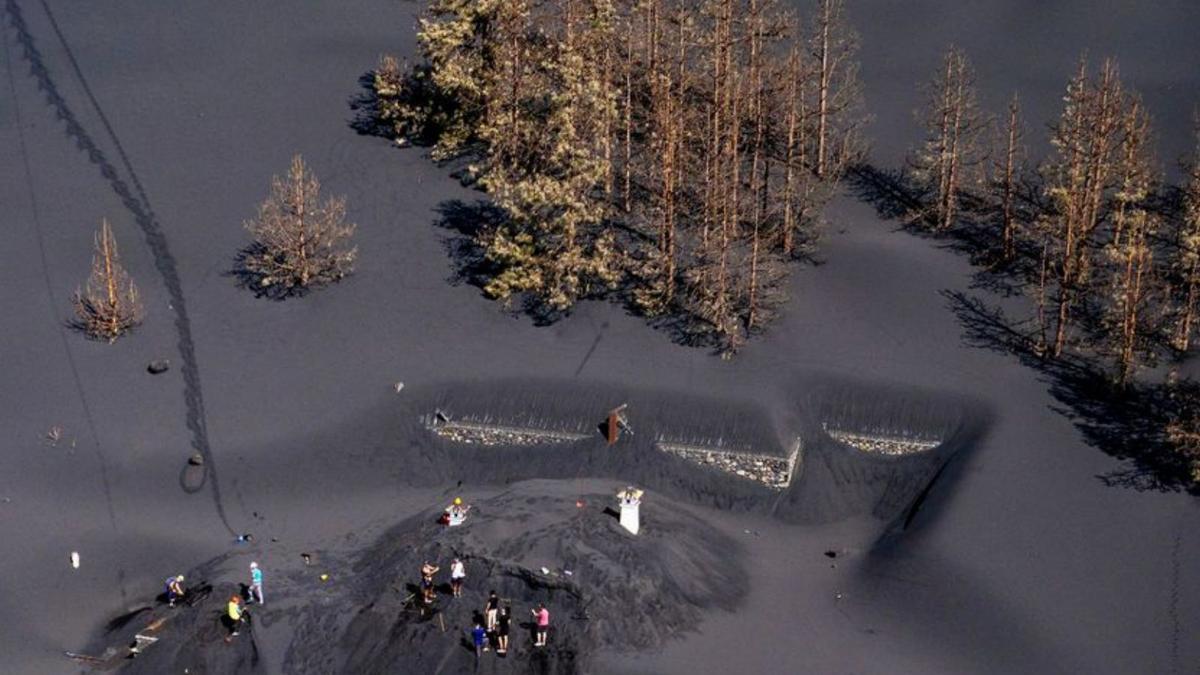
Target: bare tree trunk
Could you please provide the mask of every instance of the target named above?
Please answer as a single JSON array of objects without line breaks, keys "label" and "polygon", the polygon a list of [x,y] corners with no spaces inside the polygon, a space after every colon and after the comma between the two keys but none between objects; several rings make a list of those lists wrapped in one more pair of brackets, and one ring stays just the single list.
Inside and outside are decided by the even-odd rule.
[{"label": "bare tree trunk", "polygon": [[1015,94],[1008,106],[1007,138],[1005,156],[1002,174],[1002,239],[1001,256],[1003,261],[1012,262],[1015,252],[1015,234],[1014,207],[1016,186],[1015,181],[1016,162],[1019,137],[1019,103]]},{"label": "bare tree trunk", "polygon": [[759,246],[760,248],[759,226],[756,221],[752,235],[752,246],[751,265],[748,294],[748,311],[746,323],[746,329],[748,333],[756,327],[758,290]]},{"label": "bare tree trunk", "polygon": [[1190,347],[1191,337],[1197,299],[1198,286],[1197,281],[1200,277],[1200,255],[1194,259],[1187,273],[1185,301],[1177,324],[1175,337],[1172,344],[1179,352],[1186,352]]},{"label": "bare tree trunk", "polygon": [[819,13],[819,50],[818,119],[816,173],[818,177],[824,179],[826,175],[826,163],[831,72],[831,33],[836,3],[841,0],[820,0]]},{"label": "bare tree trunk", "polygon": [[623,206],[626,214],[631,212],[631,182],[632,160],[632,98],[633,76],[633,31],[631,25],[626,37],[625,92],[624,121],[624,167]]},{"label": "bare tree trunk", "polygon": [[1039,330],[1039,335],[1036,350],[1040,355],[1044,355],[1047,348],[1047,328],[1046,307],[1047,303],[1046,290],[1048,277],[1049,259],[1049,240],[1044,237],[1040,258],[1040,270],[1038,283],[1037,304],[1037,318]]},{"label": "bare tree trunk", "polygon": [[782,250],[788,256],[792,255],[794,244],[794,229],[793,214],[795,163],[795,143],[796,137],[798,80],[800,76],[798,50],[793,49],[788,64],[788,110],[786,120],[786,140],[784,194],[784,213],[782,237]]}]

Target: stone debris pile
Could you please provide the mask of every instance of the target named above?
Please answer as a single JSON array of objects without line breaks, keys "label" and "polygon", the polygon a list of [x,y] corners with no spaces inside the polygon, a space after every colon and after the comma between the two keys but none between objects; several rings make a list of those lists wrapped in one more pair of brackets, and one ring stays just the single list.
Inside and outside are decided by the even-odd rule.
[{"label": "stone debris pile", "polygon": [[794,475],[795,467],[799,454],[799,446],[787,457],[780,457],[737,452],[696,446],[660,442],[655,445],[659,450],[692,462],[760,483],[773,489],[784,489],[789,485]]},{"label": "stone debris pile", "polygon": [[913,454],[928,451],[941,444],[940,440],[858,433],[835,429],[825,428],[828,435],[835,440],[865,452],[888,455],[902,455]]}]

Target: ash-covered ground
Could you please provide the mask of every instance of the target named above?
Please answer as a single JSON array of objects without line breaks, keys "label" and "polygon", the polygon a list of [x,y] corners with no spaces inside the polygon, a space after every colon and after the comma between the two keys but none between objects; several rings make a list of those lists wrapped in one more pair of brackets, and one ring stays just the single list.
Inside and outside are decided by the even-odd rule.
[{"label": "ash-covered ground", "polygon": [[[7,312],[0,350],[0,671],[24,675],[75,671],[62,654],[109,644],[106,623],[153,598],[165,577],[213,561],[196,579],[236,590],[253,559],[266,569],[268,601],[250,631],[261,672],[285,673],[296,625],[327,626],[331,640],[346,617],[322,610],[354,576],[349,565],[389,528],[450,499],[465,452],[408,431],[451,383],[477,382],[480,402],[539,396],[534,389],[488,391],[489,384],[513,377],[606,382],[759,405],[779,448],[804,415],[863,430],[917,427],[956,400],[978,401],[992,424],[971,424],[945,467],[895,474],[886,456],[863,463],[845,448],[813,442],[800,480],[785,494],[735,489],[675,462],[632,458],[638,477],[607,474],[617,486],[634,479],[743,544],[750,587],[736,612],[706,611],[696,629],[655,649],[594,654],[592,672],[696,675],[709,672],[1066,673],[1181,673],[1200,660],[1200,578],[1187,563],[1200,556],[1196,501],[1187,495],[1115,488],[1096,478],[1131,468],[1088,444],[1037,373],[968,341],[941,293],[972,288],[974,271],[961,255],[902,233],[850,194],[833,200],[818,265],[797,272],[781,319],[729,363],[677,345],[616,305],[588,302],[551,327],[510,315],[454,276],[443,219],[447,207],[479,198],[420,152],[354,133],[348,101],[382,52],[413,59],[417,3],[382,0],[293,3],[65,3],[58,0],[4,0],[0,33],[0,195],[6,236],[0,250],[0,304]],[[912,114],[948,43],[966,46],[977,68],[981,103],[995,111],[1019,90],[1033,140],[1043,141],[1080,54],[1114,56],[1157,120],[1159,154],[1170,161],[1190,151],[1198,68],[1198,3],[991,2],[854,0],[846,5],[859,34],[874,166],[898,167],[921,135]],[[345,195],[361,257],[355,276],[304,298],[274,303],[244,292],[227,273],[247,238],[241,226],[295,152],[302,153],[329,193]],[[90,262],[92,235],[101,218],[109,219],[147,309],[146,324],[114,346],[87,341],[63,326]],[[520,480],[513,464],[573,484],[581,464],[546,448],[492,464],[463,487]],[[890,405],[914,390],[941,392],[932,405]],[[241,651],[212,653],[214,667],[239,668]],[[209,454],[203,471],[184,468],[197,450]],[[169,357],[172,370],[150,376],[148,362]],[[251,546],[233,545],[235,533],[255,532]],[[53,427],[62,428],[62,443],[44,442]],[[300,552],[324,552],[306,569]],[[165,637],[152,649],[185,649]],[[898,520],[908,528],[879,542]]]}]

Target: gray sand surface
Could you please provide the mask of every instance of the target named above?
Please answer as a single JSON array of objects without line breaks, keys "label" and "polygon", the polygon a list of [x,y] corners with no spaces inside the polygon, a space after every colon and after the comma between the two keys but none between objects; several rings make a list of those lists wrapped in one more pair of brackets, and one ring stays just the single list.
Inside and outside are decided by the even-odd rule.
[{"label": "gray sand surface", "polygon": [[[590,663],[600,673],[1185,673],[1200,663],[1200,541],[1194,497],[1109,487],[1096,477],[1126,466],[1087,444],[1036,374],[1007,356],[970,347],[939,291],[967,289],[971,268],[959,255],[901,232],[848,195],[832,204],[822,265],[798,270],[782,320],[730,363],[679,345],[612,304],[589,302],[550,328],[505,313],[469,285],[453,285],[437,205],[478,198],[414,150],[400,150],[348,128],[358,78],[385,52],[411,56],[417,3],[369,0],[332,3],[169,3],[146,1],[77,5],[54,0],[3,0],[0,62],[0,303],[6,318],[0,350],[0,672],[78,672],[61,653],[95,648],[111,618],[152,601],[167,574],[195,570],[223,589],[243,580],[249,560],[258,560],[299,607],[307,587],[287,576],[303,552],[320,550],[347,561],[407,518],[443,504],[458,480],[451,474],[409,474],[412,445],[389,459],[391,416],[450,383],[534,377],[627,389],[661,389],[752,406],[783,429],[796,402],[837,382],[857,391],[918,392],[978,410],[978,435],[946,464],[906,531],[890,528],[897,510],[846,509],[831,520],[799,522],[754,509],[732,509],[669,487],[660,498],[741,543],[750,586],[733,612],[708,607],[695,627],[649,651],[606,650]],[[894,168],[916,137],[917,91],[948,41],[965,46],[978,68],[984,103],[995,109],[1018,87],[1036,131],[1055,114],[1065,80],[1080,51],[1120,57],[1123,77],[1142,93],[1158,122],[1160,155],[1171,160],[1189,149],[1188,119],[1200,93],[1197,3],[885,2],[850,2],[859,31],[875,164]],[[227,271],[247,236],[240,227],[294,152],[302,152],[329,192],[346,195],[361,254],[354,277],[301,299],[272,303],[239,289]],[[146,325],[113,346],[89,342],[64,327],[71,294],[87,275],[92,231],[107,216],[148,308]],[[300,616],[281,611],[255,628],[256,670],[283,673]],[[199,449],[208,457],[202,484],[184,473],[187,457]],[[545,469],[567,495],[586,478]],[[476,475],[464,485],[482,498],[496,490]],[[150,376],[146,364],[171,358],[171,371]],[[65,437],[53,447],[42,436],[57,425]],[[235,548],[233,537],[254,532],[255,543]]]}]

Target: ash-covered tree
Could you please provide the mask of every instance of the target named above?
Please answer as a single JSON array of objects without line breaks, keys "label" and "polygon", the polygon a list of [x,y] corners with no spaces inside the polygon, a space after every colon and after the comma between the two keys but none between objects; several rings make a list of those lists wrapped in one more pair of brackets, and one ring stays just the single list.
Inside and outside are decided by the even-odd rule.
[{"label": "ash-covered tree", "polygon": [[1104,308],[1102,327],[1105,337],[1103,349],[1111,353],[1114,361],[1114,378],[1119,385],[1127,385],[1143,355],[1152,353],[1155,328],[1150,301],[1156,290],[1157,281],[1153,263],[1154,257],[1151,243],[1158,233],[1159,216],[1147,208],[1147,202],[1154,192],[1157,176],[1148,148],[1150,134],[1148,117],[1138,100],[1133,99],[1122,116],[1120,146],[1114,161],[1115,191],[1111,198],[1108,230],[1103,247],[1103,262],[1107,280],[1097,292]]},{"label": "ash-covered tree", "polygon": [[286,177],[273,176],[269,197],[259,206],[257,216],[243,224],[255,241],[240,255],[238,271],[257,291],[277,296],[284,296],[319,285],[339,280],[352,272],[357,250],[350,241],[356,226],[345,221],[345,199],[338,196],[321,201],[319,182],[299,155],[294,155]]},{"label": "ash-covered tree", "polygon": [[113,342],[142,322],[143,308],[137,288],[121,264],[116,241],[108,221],[102,220],[101,229],[94,235],[94,250],[91,271],[85,286],[73,295],[73,304],[76,316],[76,325],[91,338]]},{"label": "ash-covered tree", "polygon": [[1180,214],[1174,225],[1170,264],[1170,272],[1174,280],[1171,299],[1175,315],[1171,342],[1176,351],[1185,352],[1190,348],[1196,325],[1197,305],[1200,301],[1200,111],[1196,115],[1195,132],[1196,145],[1193,156],[1184,166],[1186,177],[1182,190],[1182,206]]},{"label": "ash-covered tree", "polygon": [[1127,101],[1113,61],[1105,61],[1097,78],[1090,78],[1085,60],[1081,60],[1078,71],[1069,83],[1060,120],[1052,129],[1053,158],[1043,167],[1046,209],[1041,218],[1041,227],[1047,234],[1047,262],[1051,279],[1054,328],[1052,342],[1048,345],[1049,355],[1058,357],[1065,348],[1076,311],[1086,299],[1093,265],[1093,255],[1099,244],[1109,196],[1112,192],[1115,154],[1120,145],[1122,113]]},{"label": "ash-covered tree", "polygon": [[998,208],[1000,239],[998,258],[1003,263],[1012,263],[1016,256],[1016,250],[1018,218],[1017,205],[1018,192],[1024,172],[1024,161],[1027,153],[1024,144],[1025,131],[1021,118],[1019,97],[1014,93],[1007,107],[998,147],[997,159],[993,161],[993,173],[991,186]]},{"label": "ash-covered tree", "polygon": [[945,53],[939,74],[928,88],[929,103],[920,114],[926,129],[926,139],[911,160],[915,177],[923,186],[929,205],[922,217],[936,230],[945,231],[953,225],[958,214],[960,193],[963,188],[965,174],[982,161],[981,135],[987,128],[988,120],[977,105],[973,70],[962,50],[953,46]]},{"label": "ash-covered tree", "polygon": [[815,77],[811,91],[815,97],[815,149],[813,169],[818,178],[837,180],[849,165],[859,158],[863,149],[860,129],[866,118],[862,111],[862,92],[858,78],[858,37],[845,18],[845,4],[843,0],[817,0],[811,23],[813,27],[809,43]]},{"label": "ash-covered tree", "polygon": [[[523,293],[552,313],[568,310],[578,298],[615,285],[621,271],[611,232],[602,228],[609,206],[602,193],[611,171],[601,143],[601,134],[616,105],[614,91],[601,86],[604,46],[610,39],[613,14],[607,2],[565,3],[558,20],[563,32],[540,41],[532,34],[506,42],[508,71],[522,67],[519,62],[528,58],[524,52],[536,48],[521,86],[511,86],[499,109],[486,112],[477,134],[487,145],[488,170],[480,182],[510,218],[505,222],[479,239],[496,271],[484,289],[491,296],[504,301]],[[527,16],[517,23],[532,30],[532,18]]]},{"label": "ash-covered tree", "polygon": [[376,94],[390,97],[397,133],[429,135],[435,159],[463,155],[478,183],[507,216],[477,233],[484,290],[489,296],[551,314],[565,312],[580,298],[602,296],[619,289],[626,301],[648,316],[670,315],[682,338],[714,345],[725,353],[765,326],[779,302],[789,259],[809,255],[816,240],[823,205],[860,151],[861,98],[855,77],[854,40],[838,1],[817,0],[812,30],[805,31],[778,0],[521,0],[509,3],[436,0],[420,31],[426,61],[403,78],[383,77]]}]

